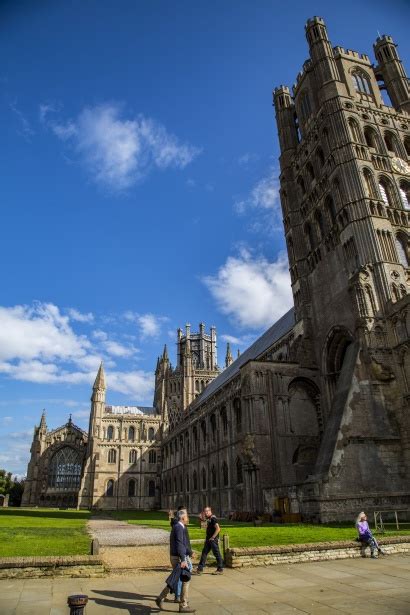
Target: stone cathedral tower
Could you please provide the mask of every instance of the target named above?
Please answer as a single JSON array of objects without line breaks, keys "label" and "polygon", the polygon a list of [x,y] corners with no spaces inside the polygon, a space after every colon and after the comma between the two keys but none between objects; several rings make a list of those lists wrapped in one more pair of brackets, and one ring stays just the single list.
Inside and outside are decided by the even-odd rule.
[{"label": "stone cathedral tower", "polygon": [[162,356],[158,358],[155,376],[155,392],[154,405],[164,421],[164,433],[166,432],[168,423],[172,425],[182,417],[184,411],[191,403],[220,372],[217,363],[217,344],[216,329],[212,326],[209,334],[205,333],[205,323],[199,323],[199,332],[192,334],[190,323],[185,326],[185,336],[179,328],[177,332],[177,363],[175,368],[171,365],[168,354],[167,346],[165,345]]},{"label": "stone cathedral tower", "polygon": [[291,93],[288,87],[280,86],[273,92],[280,145],[281,198],[296,316],[303,330],[296,356],[300,364],[316,367],[320,375],[322,411],[325,429],[314,472],[303,492],[306,499],[319,497],[322,516],[328,499],[348,493],[359,503],[361,494],[367,493],[368,505],[394,500],[395,505],[409,498],[410,430],[408,409],[410,316],[408,310],[410,271],[409,231],[410,209],[410,95],[409,82],[392,38],[388,36],[378,38],[374,47],[378,65],[374,67],[368,56],[331,45],[323,19],[314,16],[305,26],[310,56],[304,64]]}]

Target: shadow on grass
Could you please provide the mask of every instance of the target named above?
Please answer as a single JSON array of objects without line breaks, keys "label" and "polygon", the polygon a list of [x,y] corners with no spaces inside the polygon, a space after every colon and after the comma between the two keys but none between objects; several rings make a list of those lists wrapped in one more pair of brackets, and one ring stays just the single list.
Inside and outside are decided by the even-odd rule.
[{"label": "shadow on grass", "polygon": [[59,510],[55,509],[51,510],[45,509],[39,509],[7,508],[0,508],[0,515],[10,516],[25,517],[57,518],[60,519],[89,519],[91,514],[87,511],[67,510]]}]

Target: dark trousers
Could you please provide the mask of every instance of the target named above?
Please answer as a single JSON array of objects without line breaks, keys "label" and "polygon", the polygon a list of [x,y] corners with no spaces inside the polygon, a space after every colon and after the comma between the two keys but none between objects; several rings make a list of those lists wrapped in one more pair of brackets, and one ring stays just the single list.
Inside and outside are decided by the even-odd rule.
[{"label": "dark trousers", "polygon": [[223,569],[223,562],[221,554],[219,548],[219,542],[214,540],[206,540],[203,548],[200,561],[198,567],[199,570],[201,570],[205,567],[208,554],[211,550],[216,559],[217,563],[218,570]]}]

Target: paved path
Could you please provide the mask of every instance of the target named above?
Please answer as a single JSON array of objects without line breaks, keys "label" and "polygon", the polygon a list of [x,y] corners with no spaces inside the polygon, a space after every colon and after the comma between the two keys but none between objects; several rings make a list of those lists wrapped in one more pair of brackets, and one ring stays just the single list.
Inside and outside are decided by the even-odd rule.
[{"label": "paved path", "polygon": [[[378,560],[364,559],[342,560],[225,571],[224,576],[213,576],[208,570],[200,577],[193,577],[190,590],[192,606],[196,607],[198,615],[263,615],[267,614],[296,615],[307,613],[318,615],[329,614],[410,615],[410,556],[397,555]],[[0,615],[67,615],[68,611],[66,604],[67,595],[85,592],[89,597],[89,605],[86,610],[86,615],[106,615],[114,614],[146,615],[158,612],[154,599],[163,585],[165,572],[141,572],[135,575],[115,576],[99,579],[56,579],[0,580]],[[173,613],[179,611],[173,602],[165,602],[163,612]]]},{"label": "paved path", "polygon": [[91,519],[88,523],[88,530],[93,538],[97,538],[102,546],[126,546],[155,545],[168,543],[169,539],[169,532],[164,530],[150,527],[130,524],[110,518],[97,517]]}]

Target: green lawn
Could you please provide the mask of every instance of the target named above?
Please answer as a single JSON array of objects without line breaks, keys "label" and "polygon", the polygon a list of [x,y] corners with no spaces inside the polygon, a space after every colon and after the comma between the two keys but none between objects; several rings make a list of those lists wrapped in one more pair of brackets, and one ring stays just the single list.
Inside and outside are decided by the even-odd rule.
[{"label": "green lawn", "polygon": [[91,514],[87,511],[44,509],[9,508],[0,510],[0,557],[88,554],[90,547],[90,538],[86,532],[85,525]]},{"label": "green lawn", "polygon": [[[323,542],[330,542],[342,540],[353,540],[356,536],[354,525],[333,524],[327,525],[297,524],[276,525],[270,524],[254,527],[252,523],[233,522],[226,520],[221,520],[221,534],[228,533],[231,547],[266,546]],[[115,518],[127,521],[132,524],[138,524],[170,530],[170,527],[167,514],[163,512],[122,511],[111,513]],[[199,527],[199,523],[196,518],[191,518],[189,532],[191,539],[204,539],[205,532]],[[410,534],[410,530],[396,531],[386,531],[383,536]]]}]

